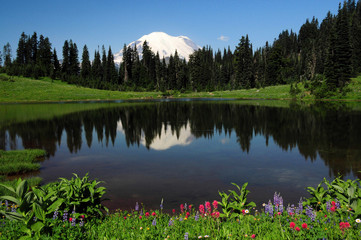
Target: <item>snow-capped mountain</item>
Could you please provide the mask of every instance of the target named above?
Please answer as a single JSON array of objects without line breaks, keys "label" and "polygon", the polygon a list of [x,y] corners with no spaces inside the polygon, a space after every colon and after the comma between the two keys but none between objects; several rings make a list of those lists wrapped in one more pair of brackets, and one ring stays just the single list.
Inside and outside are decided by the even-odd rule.
[{"label": "snow-capped mountain", "polygon": [[[191,39],[185,36],[179,36],[177,37],[171,36],[163,32],[153,32],[140,38],[136,41],[132,42],[128,45],[134,48],[135,44],[140,58],[142,58],[142,47],[145,40],[146,40],[151,49],[155,54],[158,52],[161,59],[170,57],[171,54],[174,55],[176,49],[180,58],[184,59],[189,60],[189,55],[193,53],[194,51],[199,49],[200,47],[194,43]],[[123,48],[118,53],[114,54],[114,62],[119,65],[122,61],[123,53]]]}]

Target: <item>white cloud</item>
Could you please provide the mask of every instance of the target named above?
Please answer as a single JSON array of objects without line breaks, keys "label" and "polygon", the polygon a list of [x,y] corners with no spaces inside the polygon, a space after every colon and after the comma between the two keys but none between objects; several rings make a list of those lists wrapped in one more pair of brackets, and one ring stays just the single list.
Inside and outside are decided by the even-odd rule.
[{"label": "white cloud", "polygon": [[229,37],[221,35],[221,36],[216,39],[223,41],[228,41],[229,39]]}]

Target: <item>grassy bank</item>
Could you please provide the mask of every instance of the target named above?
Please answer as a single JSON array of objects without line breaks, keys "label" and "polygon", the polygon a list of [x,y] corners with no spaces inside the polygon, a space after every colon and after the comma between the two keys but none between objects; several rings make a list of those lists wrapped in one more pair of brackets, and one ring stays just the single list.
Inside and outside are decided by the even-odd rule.
[{"label": "grassy bank", "polygon": [[24,173],[37,170],[40,168],[40,164],[36,162],[38,162],[41,158],[45,156],[45,151],[37,149],[29,149],[25,150],[4,151],[0,150],[0,175],[11,175]]},{"label": "grassy bank", "polygon": [[[49,78],[44,78],[40,80],[36,80],[28,78],[18,77],[10,77],[4,74],[0,74],[0,103],[29,102],[75,101],[96,100],[142,99],[157,98],[163,98],[162,92],[126,92],[102,90],[92,89],[69,84],[56,80],[52,80]],[[176,98],[231,98],[254,99],[290,99],[295,98],[289,92],[291,86],[287,84],[256,89],[225,91],[203,92],[194,92],[182,93],[175,91],[169,91],[170,96]],[[361,75],[357,78],[352,79],[348,88],[350,91],[341,99],[346,100],[361,100]],[[304,89],[303,84],[297,84],[301,92],[296,97],[297,99],[310,100],[315,100],[308,90]],[[337,98],[331,98],[333,101]]]}]

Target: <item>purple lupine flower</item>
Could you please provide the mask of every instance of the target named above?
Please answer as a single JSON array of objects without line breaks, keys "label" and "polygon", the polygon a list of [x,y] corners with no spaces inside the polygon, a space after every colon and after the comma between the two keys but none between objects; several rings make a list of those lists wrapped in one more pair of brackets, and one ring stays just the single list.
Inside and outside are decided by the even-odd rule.
[{"label": "purple lupine flower", "polygon": [[5,206],[8,207],[8,202],[9,201],[5,200]]},{"label": "purple lupine flower", "polygon": [[68,219],[68,214],[67,210],[64,210],[63,217],[63,222],[66,222]]},{"label": "purple lupine flower", "polygon": [[280,204],[279,208],[279,212],[283,213],[284,209],[283,204]]},{"label": "purple lupine flower", "polygon": [[265,213],[268,214],[269,212],[269,205],[267,204],[264,205],[265,209]]},{"label": "purple lupine flower", "polygon": [[11,207],[11,212],[16,212],[16,208],[13,204]]},{"label": "purple lupine flower", "polygon": [[268,211],[270,216],[273,216],[274,211],[273,210],[273,206],[270,200],[269,199],[268,207]]},{"label": "purple lupine flower", "polygon": [[170,226],[174,225],[174,223],[172,219],[173,218],[171,218],[168,223],[168,226]]},{"label": "purple lupine flower", "polygon": [[135,207],[135,211],[139,211],[139,206],[138,202],[136,202]]},{"label": "purple lupine flower", "polygon": [[289,215],[293,215],[295,212],[295,208],[293,204],[291,206],[289,205],[288,204],[287,211]]},{"label": "purple lupine flower", "polygon": [[188,240],[188,235],[189,235],[187,231],[184,236],[184,240]]},{"label": "purple lupine flower", "polygon": [[316,217],[316,215],[312,208],[313,207],[307,206],[306,209],[306,215],[311,218],[312,221],[314,221]]},{"label": "purple lupine flower", "polygon": [[335,200],[335,204],[337,209],[339,209],[341,206],[340,202],[336,199]]},{"label": "purple lupine flower", "polygon": [[79,227],[83,227],[84,223],[82,218],[80,218]]},{"label": "purple lupine flower", "polygon": [[299,213],[302,213],[303,209],[303,201],[301,196],[298,206],[298,209]]},{"label": "purple lupine flower", "polygon": [[195,216],[195,221],[198,221],[200,216],[199,215],[198,210]]},{"label": "purple lupine flower", "polygon": [[141,208],[140,213],[141,217],[143,214],[143,210]]},{"label": "purple lupine flower", "polygon": [[152,220],[152,225],[155,226],[156,226],[156,218],[154,218],[153,222]]},{"label": "purple lupine flower", "polygon": [[179,220],[179,221],[183,221],[183,220],[182,216]]},{"label": "purple lupine flower", "polygon": [[331,203],[332,202],[328,201],[326,203],[326,208],[329,213],[331,210]]},{"label": "purple lupine flower", "polygon": [[274,205],[278,206],[279,205],[282,203],[283,203],[282,197],[281,197],[279,192],[278,195],[275,191],[274,196]]},{"label": "purple lupine flower", "polygon": [[58,210],[55,210],[53,216],[52,220],[53,219],[54,220],[58,218]]},{"label": "purple lupine flower", "polygon": [[77,218],[73,217],[71,222],[71,226],[76,226],[76,219]]}]

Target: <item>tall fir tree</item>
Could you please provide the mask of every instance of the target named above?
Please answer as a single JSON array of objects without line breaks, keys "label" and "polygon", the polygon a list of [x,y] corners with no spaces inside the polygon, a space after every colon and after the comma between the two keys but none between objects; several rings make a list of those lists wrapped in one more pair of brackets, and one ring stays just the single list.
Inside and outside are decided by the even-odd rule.
[{"label": "tall fir tree", "polygon": [[85,46],[84,44],[82,56],[81,71],[80,76],[81,74],[82,80],[83,85],[87,86],[89,85],[88,81],[89,82],[91,74],[91,65],[89,56],[89,52],[86,44]]}]

